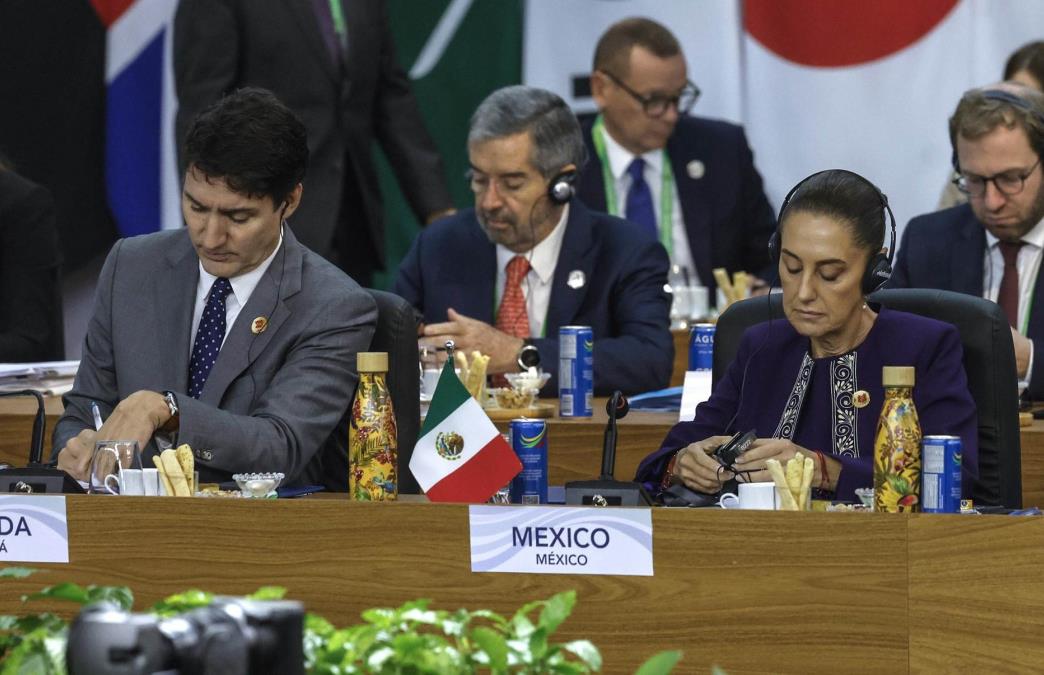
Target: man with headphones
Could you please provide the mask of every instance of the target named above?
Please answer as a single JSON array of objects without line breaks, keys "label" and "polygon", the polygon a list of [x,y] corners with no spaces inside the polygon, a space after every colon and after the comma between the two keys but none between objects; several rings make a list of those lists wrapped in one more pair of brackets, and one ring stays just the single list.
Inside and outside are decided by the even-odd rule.
[{"label": "man with headphones", "polygon": [[1039,274],[1044,253],[1044,139],[1044,95],[1019,84],[1003,83],[964,93],[949,123],[957,188],[969,195],[969,203],[913,218],[904,231],[890,287],[937,288],[980,296],[1001,304],[1011,325],[1019,378],[1028,382],[1028,391],[1034,399],[1044,399],[1044,337],[1044,307],[1035,305],[1044,299],[1044,275]]},{"label": "man with headphones", "polygon": [[585,151],[577,120],[563,100],[549,91],[516,85],[493,92],[472,115],[468,138],[470,180],[476,206],[429,226],[419,234],[401,264],[394,289],[423,313],[422,344],[439,347],[451,339],[468,353],[475,349],[491,357],[487,370],[494,374],[514,371],[534,357],[552,374],[551,391],[557,387],[558,328],[569,325],[590,325],[594,335],[594,392],[639,392],[667,386],[673,359],[673,346],[669,328],[669,295],[664,291],[669,261],[664,247],[623,220],[588,210],[572,193],[578,168],[584,165]]}]

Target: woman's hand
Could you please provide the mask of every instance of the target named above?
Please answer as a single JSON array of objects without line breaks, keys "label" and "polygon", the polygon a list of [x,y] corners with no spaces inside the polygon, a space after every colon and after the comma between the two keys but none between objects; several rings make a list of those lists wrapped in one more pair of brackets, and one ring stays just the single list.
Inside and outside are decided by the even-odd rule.
[{"label": "woman's hand", "polygon": [[819,465],[813,452],[795,444],[791,440],[776,438],[756,439],[747,451],[738,458],[734,465],[737,470],[737,480],[741,482],[769,482],[773,480],[766,467],[766,460],[775,459],[784,465],[800,451],[804,457],[812,457],[815,467],[815,471],[812,482],[813,487],[820,485],[821,478]]},{"label": "woman's hand", "polygon": [[722,444],[729,440],[730,436],[713,436],[698,442],[693,443],[680,450],[676,457],[673,473],[674,478],[682,481],[688,488],[707,494],[714,494],[721,490],[722,484],[733,477],[732,473],[724,469],[720,463],[711,454]]}]

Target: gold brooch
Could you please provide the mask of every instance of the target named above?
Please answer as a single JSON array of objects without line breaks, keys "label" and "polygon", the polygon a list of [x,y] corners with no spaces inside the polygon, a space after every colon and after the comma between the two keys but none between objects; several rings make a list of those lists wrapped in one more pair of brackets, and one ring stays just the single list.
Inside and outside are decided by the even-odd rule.
[{"label": "gold brooch", "polygon": [[853,405],[857,408],[863,408],[870,404],[870,396],[868,392],[864,390],[857,390],[853,396]]},{"label": "gold brooch", "polygon": [[251,328],[252,333],[256,335],[263,333],[266,329],[268,324],[267,318],[263,316],[259,316],[252,321]]}]

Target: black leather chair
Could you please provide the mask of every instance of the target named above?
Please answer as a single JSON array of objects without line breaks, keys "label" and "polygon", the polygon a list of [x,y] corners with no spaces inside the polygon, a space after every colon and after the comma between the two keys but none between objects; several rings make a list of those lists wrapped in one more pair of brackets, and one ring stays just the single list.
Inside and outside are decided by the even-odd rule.
[{"label": "black leather chair", "polygon": [[[947,291],[923,289],[891,289],[878,291],[869,297],[870,301],[893,309],[921,315],[950,323],[958,329],[963,345],[965,369],[971,394],[977,405],[979,440],[979,476],[973,495],[976,504],[993,505],[1020,508],[1022,504],[1021,479],[1021,454],[1016,367],[1012,341],[1006,317],[997,304],[977,297]],[[754,324],[783,317],[781,293],[769,297],[753,298],[733,304],[719,318],[716,331],[712,380],[716,385],[734,358],[743,331]]]},{"label": "black leather chair", "polygon": [[419,398],[419,373],[417,343],[418,316],[415,310],[406,300],[390,292],[368,289],[377,304],[378,318],[376,329],[370,346],[370,351],[387,352],[389,356],[389,370],[387,384],[392,400],[396,419],[398,448],[398,471],[399,493],[418,494],[421,490],[408,466],[419,434],[420,417]]}]

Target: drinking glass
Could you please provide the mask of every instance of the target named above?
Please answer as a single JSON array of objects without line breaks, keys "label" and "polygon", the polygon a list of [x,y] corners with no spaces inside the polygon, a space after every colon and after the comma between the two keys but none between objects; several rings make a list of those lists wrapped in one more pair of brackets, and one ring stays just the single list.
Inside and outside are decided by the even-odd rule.
[{"label": "drinking glass", "polygon": [[96,442],[90,466],[88,485],[88,492],[92,494],[144,495],[144,481],[141,454],[137,441],[133,440],[101,440]]}]

